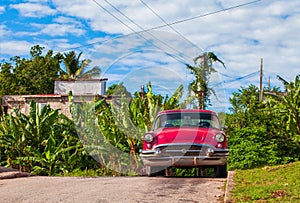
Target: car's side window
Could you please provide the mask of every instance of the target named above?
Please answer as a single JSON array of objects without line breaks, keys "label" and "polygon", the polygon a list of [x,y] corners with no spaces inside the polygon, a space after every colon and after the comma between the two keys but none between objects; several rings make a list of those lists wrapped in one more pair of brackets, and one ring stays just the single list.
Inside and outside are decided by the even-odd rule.
[{"label": "car's side window", "polygon": [[155,119],[155,125],[154,123],[153,129],[156,129],[161,127],[161,117],[157,117],[156,121]]}]

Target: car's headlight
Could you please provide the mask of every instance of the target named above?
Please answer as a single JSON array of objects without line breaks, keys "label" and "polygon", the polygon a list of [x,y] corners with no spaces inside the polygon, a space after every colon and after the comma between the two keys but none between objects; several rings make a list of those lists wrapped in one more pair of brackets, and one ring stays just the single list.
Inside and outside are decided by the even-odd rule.
[{"label": "car's headlight", "polygon": [[225,140],[225,136],[224,135],[219,133],[220,134],[216,134],[215,138],[217,142],[223,142]]},{"label": "car's headlight", "polygon": [[152,142],[154,138],[155,137],[151,134],[145,134],[144,136],[144,140],[147,142]]}]

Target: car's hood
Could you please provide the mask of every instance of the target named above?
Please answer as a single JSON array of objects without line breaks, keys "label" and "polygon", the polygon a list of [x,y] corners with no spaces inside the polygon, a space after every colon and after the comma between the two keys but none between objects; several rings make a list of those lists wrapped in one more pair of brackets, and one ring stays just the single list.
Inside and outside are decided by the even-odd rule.
[{"label": "car's hood", "polygon": [[178,128],[164,128],[157,131],[156,134],[158,143],[156,144],[175,143],[181,143],[185,142],[190,143],[194,142],[195,143],[210,143],[214,142],[214,138],[215,134],[219,132],[217,129],[209,128],[195,128],[182,127]]}]

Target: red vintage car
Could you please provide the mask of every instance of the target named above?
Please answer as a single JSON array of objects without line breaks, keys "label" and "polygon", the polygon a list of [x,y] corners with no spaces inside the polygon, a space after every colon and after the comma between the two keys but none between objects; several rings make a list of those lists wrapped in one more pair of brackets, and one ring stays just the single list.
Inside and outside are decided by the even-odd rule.
[{"label": "red vintage car", "polygon": [[225,133],[222,131],[217,113],[210,110],[168,110],[158,113],[153,127],[153,131],[146,133],[143,137],[143,148],[140,152],[140,156],[146,169],[146,175],[153,176],[162,171],[169,171],[166,169],[173,167],[189,168],[194,167],[201,169],[208,167],[214,168],[215,176],[218,177],[226,177],[227,160],[229,153],[227,146],[226,137]]}]

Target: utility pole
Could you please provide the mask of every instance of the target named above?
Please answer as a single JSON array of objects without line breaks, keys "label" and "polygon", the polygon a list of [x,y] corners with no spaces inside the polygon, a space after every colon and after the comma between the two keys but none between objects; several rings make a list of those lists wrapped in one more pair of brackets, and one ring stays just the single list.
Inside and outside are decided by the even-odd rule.
[{"label": "utility pole", "polygon": [[141,87],[141,96],[143,100],[145,97],[145,89],[143,84]]},{"label": "utility pole", "polygon": [[260,63],[260,87],[259,100],[262,101],[263,97],[263,87],[262,83],[264,82],[262,82],[263,76],[263,58],[261,58]]}]

